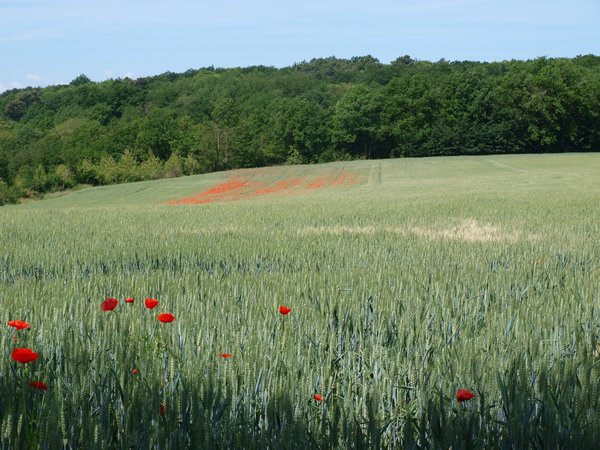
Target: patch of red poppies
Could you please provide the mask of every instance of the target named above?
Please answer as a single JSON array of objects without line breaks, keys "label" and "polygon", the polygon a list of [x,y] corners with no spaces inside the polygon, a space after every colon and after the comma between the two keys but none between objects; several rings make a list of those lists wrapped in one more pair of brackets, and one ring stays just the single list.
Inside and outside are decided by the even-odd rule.
[{"label": "patch of red poppies", "polygon": [[38,359],[39,355],[38,353],[34,352],[29,348],[15,348],[12,352],[11,357],[14,361],[19,362],[25,364],[32,362]]},{"label": "patch of red poppies", "polygon": [[44,382],[40,381],[30,381],[29,384],[32,388],[42,390],[47,391],[48,389],[47,385]]},{"label": "patch of red poppies", "polygon": [[30,328],[30,324],[24,321],[18,320],[8,321],[8,325],[17,329],[18,330],[28,329]]},{"label": "patch of red poppies", "polygon": [[254,171],[241,176],[236,172],[229,176],[227,181],[219,183],[212,187],[195,195],[169,201],[167,204],[174,205],[206,204],[215,202],[232,201],[246,199],[264,195],[283,194],[287,195],[336,186],[356,184],[359,180],[358,176],[342,169],[317,177],[292,177],[278,180],[274,182],[264,182],[253,179],[260,171]]},{"label": "patch of red poppies", "polygon": [[167,323],[173,322],[175,319],[174,315],[169,313],[162,313],[157,317],[160,322]]},{"label": "patch of red poppies", "polygon": [[458,389],[456,396],[456,399],[458,403],[470,400],[475,397],[475,394],[470,391],[466,389]]},{"label": "patch of red poppies", "polygon": [[150,309],[154,309],[159,303],[158,300],[151,298],[146,298],[145,300],[145,304],[146,308]]},{"label": "patch of red poppies", "polygon": [[108,298],[102,302],[101,306],[101,310],[105,312],[114,310],[117,306],[119,302],[118,299],[114,298]]}]

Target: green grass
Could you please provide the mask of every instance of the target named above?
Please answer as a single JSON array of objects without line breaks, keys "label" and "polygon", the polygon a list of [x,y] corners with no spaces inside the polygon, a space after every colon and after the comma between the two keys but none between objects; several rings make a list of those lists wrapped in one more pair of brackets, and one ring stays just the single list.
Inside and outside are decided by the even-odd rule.
[{"label": "green grass", "polygon": [[[271,168],[251,175],[263,183],[303,176],[316,177],[345,169],[360,178],[356,184],[287,195],[266,195],[245,200],[185,206],[168,206],[165,202],[197,193],[228,179],[225,173],[85,189],[59,197],[0,209],[0,320],[28,320],[32,330],[16,332],[4,325],[4,355],[0,370],[0,440],[2,448],[147,448],[186,447],[276,448],[359,447],[448,448],[541,447],[590,448],[600,439],[600,239],[600,156],[596,154],[558,154],[385,160]],[[26,366],[10,361],[14,346],[30,347],[41,354],[39,360]],[[120,303],[114,312],[101,313],[100,302],[109,297],[135,296],[134,305]],[[469,388],[477,396],[460,405],[453,399],[458,388]],[[27,381],[44,380],[50,389],[42,395],[28,386]],[[175,323],[161,324],[155,318],[161,311],[175,314]],[[158,298],[160,306],[151,312],[142,306],[144,297]],[[291,306],[292,312],[283,318],[278,312],[279,305]],[[316,392],[326,397],[320,405],[311,399]],[[229,361],[216,356],[220,352],[234,353]],[[166,404],[167,414],[160,416],[160,404]]]}]

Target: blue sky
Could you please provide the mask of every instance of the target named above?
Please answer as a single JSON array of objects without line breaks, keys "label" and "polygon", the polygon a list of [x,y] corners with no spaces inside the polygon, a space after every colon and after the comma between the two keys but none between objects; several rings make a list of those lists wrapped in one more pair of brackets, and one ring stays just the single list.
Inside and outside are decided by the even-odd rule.
[{"label": "blue sky", "polygon": [[261,65],[281,67],[317,57],[335,56],[345,58],[370,54],[386,64],[405,53],[416,59],[436,61],[440,59],[492,61],[541,57],[571,57],[580,54],[600,54],[600,0],[295,0],[218,0],[210,2],[202,0],[77,0],[0,0],[0,92],[14,87],[37,86],[68,82],[82,73],[97,81],[126,76],[133,78],[208,66],[227,67]]}]

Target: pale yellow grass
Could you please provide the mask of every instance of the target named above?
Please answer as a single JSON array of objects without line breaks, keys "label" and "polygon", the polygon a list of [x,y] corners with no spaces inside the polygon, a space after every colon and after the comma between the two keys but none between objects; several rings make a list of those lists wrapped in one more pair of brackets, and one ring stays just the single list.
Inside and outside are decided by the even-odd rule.
[{"label": "pale yellow grass", "polygon": [[381,232],[386,233],[393,233],[401,235],[413,235],[428,240],[455,240],[475,243],[480,242],[516,242],[522,240],[535,240],[539,236],[524,233],[520,231],[512,231],[504,230],[499,226],[491,224],[481,223],[474,219],[467,219],[457,225],[445,228],[436,228],[417,226],[408,227],[352,226],[337,225],[331,226],[305,227],[297,230],[298,235],[340,235],[344,234],[369,235]]}]

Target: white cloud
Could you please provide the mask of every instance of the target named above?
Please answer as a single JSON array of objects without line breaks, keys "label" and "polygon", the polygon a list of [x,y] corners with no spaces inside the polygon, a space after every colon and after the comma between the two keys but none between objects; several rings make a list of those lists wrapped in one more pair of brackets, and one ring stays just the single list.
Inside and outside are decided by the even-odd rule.
[{"label": "white cloud", "polygon": [[46,39],[55,35],[58,28],[54,27],[50,28],[43,28],[33,29],[21,32],[16,33],[6,36],[0,36],[0,42],[13,42],[28,41],[42,39]]},{"label": "white cloud", "polygon": [[31,81],[35,81],[38,82],[43,81],[43,77],[35,74],[28,74],[27,73],[26,78]]}]

